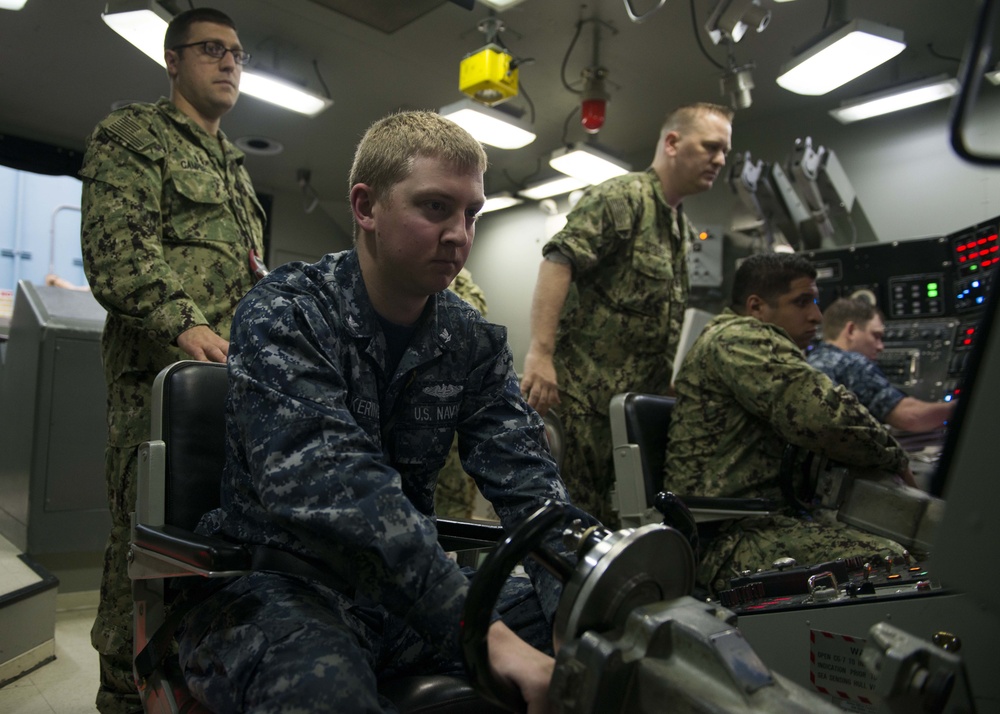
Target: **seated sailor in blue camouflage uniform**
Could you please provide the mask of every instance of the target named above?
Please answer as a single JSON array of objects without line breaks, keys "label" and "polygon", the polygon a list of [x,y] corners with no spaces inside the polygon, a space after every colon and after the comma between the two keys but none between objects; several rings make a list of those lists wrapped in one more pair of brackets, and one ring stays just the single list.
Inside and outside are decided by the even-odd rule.
[{"label": "seated sailor in blue camouflage uniform", "polygon": [[879,420],[903,431],[925,432],[940,428],[951,418],[957,402],[929,402],[907,395],[892,385],[875,361],[884,349],[885,324],[880,311],[868,301],[855,298],[839,298],[829,305],[823,315],[823,341],[810,352],[807,358],[811,366],[825,373],[835,384],[842,384],[852,391],[863,405]]},{"label": "seated sailor in blue camouflage uniform", "polygon": [[[684,359],[676,379],[677,398],[669,427],[664,487],[679,495],[780,499],[779,469],[786,446],[791,444],[851,467],[895,473],[910,485],[914,485],[905,451],[844,386],[835,386],[827,376],[809,366],[802,351],[811,342],[821,321],[815,268],[801,256],[771,253],[752,255],[741,264],[734,277],[731,305],[709,323]],[[703,546],[697,575],[699,583],[714,590],[726,588],[729,578],[746,570],[768,569],[777,558],[790,557],[804,565],[853,556],[900,553],[904,550],[898,543],[845,526],[820,509],[809,516],[789,511],[763,518],[746,518],[729,522]]]},{"label": "seated sailor in blue camouflage uniform", "polygon": [[[429,112],[405,112],[376,121],[358,144],[350,180],[350,200],[356,225],[354,250],[328,255],[315,264],[290,263],[275,270],[248,293],[235,314],[229,358],[226,461],[221,508],[207,515],[199,529],[290,553],[322,574],[318,579],[290,572],[259,571],[231,582],[187,613],[178,640],[186,680],[194,695],[216,711],[326,711],[346,713],[395,711],[376,689],[378,681],[399,676],[462,671],[458,639],[469,579],[437,544],[433,507],[435,480],[457,432],[462,463],[509,530],[549,500],[568,504],[567,493],[547,448],[542,419],[522,400],[504,328],[486,322],[475,309],[446,289],[467,259],[484,199],[483,178],[487,160],[480,144],[453,123]],[[511,578],[500,596],[488,636],[492,666],[497,675],[518,687],[533,711],[544,712],[551,669],[551,624],[561,589],[556,580],[528,562],[529,578]],[[593,524],[591,517],[568,505],[571,515]],[[554,532],[548,545],[563,552]]]}]

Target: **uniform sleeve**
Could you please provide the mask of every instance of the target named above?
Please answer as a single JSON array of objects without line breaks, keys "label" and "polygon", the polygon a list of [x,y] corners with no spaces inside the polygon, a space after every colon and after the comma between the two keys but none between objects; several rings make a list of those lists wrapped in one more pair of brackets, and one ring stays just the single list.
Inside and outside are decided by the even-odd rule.
[{"label": "uniform sleeve", "polygon": [[344,374],[336,349],[338,323],[313,299],[301,296],[290,300],[274,292],[256,291],[237,311],[230,354],[230,398],[228,409],[231,493],[223,507],[228,511],[263,510],[261,527],[275,527],[276,539],[292,534],[298,544],[364,595],[405,620],[429,641],[447,649],[456,647],[468,580],[438,546],[434,523],[417,511],[403,493],[399,473],[387,465],[380,448],[356,421],[349,408],[351,374]]},{"label": "uniform sleeve", "polygon": [[616,244],[615,237],[619,232],[624,236],[630,235],[632,227],[632,208],[627,192],[619,190],[613,191],[606,184],[588,189],[567,217],[567,223],[543,248],[543,256],[555,250],[563,254],[573,265],[575,276],[586,273],[599,265],[603,257],[614,250]]},{"label": "uniform sleeve", "polygon": [[[522,399],[509,348],[504,343],[493,358],[478,366],[468,381],[476,386],[473,396],[467,400],[471,414],[459,426],[459,453],[464,468],[476,481],[487,500],[493,505],[508,533],[549,500],[564,505],[569,522],[576,518],[588,525],[597,525],[596,519],[573,506],[544,440],[544,422]],[[550,620],[554,617],[561,591],[561,585],[532,559],[526,559],[525,567],[533,582],[544,612]],[[550,532],[545,544],[555,552],[567,555],[560,528]]]},{"label": "uniform sleeve", "polygon": [[893,386],[874,362],[862,355],[858,355],[859,359],[854,359],[844,373],[843,385],[856,395],[859,401],[881,422],[885,422],[889,414],[905,396],[902,392]]},{"label": "uniform sleeve", "polygon": [[721,335],[714,347],[721,377],[731,386],[735,397],[748,412],[769,423],[786,441],[848,465],[865,468],[878,468],[895,473],[901,471],[907,460],[906,454],[885,429],[844,386],[835,386],[827,376],[809,365],[794,344],[770,330],[760,329],[758,334]]},{"label": "uniform sleeve", "polygon": [[195,302],[186,294],[181,280],[165,260],[163,255],[161,205],[163,149],[146,129],[132,147],[104,126],[95,132],[89,143],[80,174],[82,181],[82,250],[85,270],[95,298],[109,311],[155,335],[157,339],[170,345],[182,331],[208,322]]}]

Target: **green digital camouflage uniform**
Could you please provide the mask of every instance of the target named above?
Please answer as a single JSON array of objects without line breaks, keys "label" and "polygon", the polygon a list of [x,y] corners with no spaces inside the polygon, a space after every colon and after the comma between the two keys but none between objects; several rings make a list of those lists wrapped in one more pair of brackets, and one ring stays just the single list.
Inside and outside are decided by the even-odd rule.
[{"label": "green digital camouflage uniform", "polygon": [[[665,488],[679,495],[782,498],[777,476],[784,448],[790,443],[849,466],[900,474],[908,462],[905,452],[847,388],[834,385],[827,376],[811,367],[783,328],[726,310],[709,323],[686,357],[676,379],[677,402],[672,413],[665,469]],[[904,551],[901,545],[845,526],[820,513],[814,521],[797,518],[790,512],[785,515],[732,522],[704,546],[698,573],[699,582],[718,590],[735,571],[769,568],[778,557],[789,556],[804,565],[850,556]]]},{"label": "green digital camouflage uniform", "polygon": [[135,505],[136,447],[149,437],[151,386],[155,376],[165,365],[189,357],[175,345],[176,336],[193,326],[206,325],[227,340],[235,305],[254,283],[248,260],[251,249],[263,255],[263,213],[243,164],[243,154],[222,135],[212,137],[165,98],[154,104],[133,104],[115,112],[98,125],[90,138],[82,168],[82,244],[84,267],[94,295],[108,312],[102,339],[103,363],[107,385],[109,438],[106,470],[112,529],[106,551],[99,612],[92,631],[92,641],[101,656],[101,687],[97,705],[102,712],[127,710],[139,704],[132,678],[132,620],[131,591],[126,568],[130,513]]},{"label": "green digital camouflage uniform", "polygon": [[612,445],[608,412],[611,397],[619,392],[634,391],[668,394],[673,363],[689,292],[687,254],[696,233],[682,212],[667,205],[658,176],[650,169],[612,179],[587,190],[569,216],[565,227],[542,248],[545,256],[555,250],[567,257],[573,268],[573,281],[560,319],[554,357],[561,402],[557,409],[565,431],[566,449],[561,473],[575,503],[610,527],[616,527],[618,518],[611,508],[610,493],[614,482]]},{"label": "green digital camouflage uniform", "polygon": [[[444,466],[439,473],[435,493],[435,511],[437,515],[446,517],[469,518],[473,516],[477,490],[474,480],[466,474],[459,459],[456,436]],[[475,308],[483,316],[487,316],[487,305],[484,293],[473,280],[471,273],[463,267],[448,288]]]}]

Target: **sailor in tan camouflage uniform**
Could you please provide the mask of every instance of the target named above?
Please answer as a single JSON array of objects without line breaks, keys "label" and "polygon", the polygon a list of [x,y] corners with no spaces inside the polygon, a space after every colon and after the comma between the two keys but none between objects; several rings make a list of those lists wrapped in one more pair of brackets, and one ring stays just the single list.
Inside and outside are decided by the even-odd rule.
[{"label": "sailor in tan camouflage uniform", "polygon": [[564,427],[566,446],[562,474],[575,502],[613,528],[619,520],[609,501],[614,477],[608,408],[612,395],[626,390],[668,394],[673,360],[688,298],[687,250],[697,234],[682,211],[681,201],[688,196],[710,189],[731,147],[731,109],[711,104],[696,104],[675,109],[663,124],[651,168],[607,181],[587,191],[569,216],[565,228],[544,246],[531,312],[532,340],[523,366],[522,391],[542,416],[555,407]]},{"label": "sailor in tan camouflage uniform", "polygon": [[243,155],[219,129],[220,120],[237,101],[241,66],[249,57],[241,48],[233,22],[219,11],[199,9],[176,16],[165,35],[165,54],[172,95],[153,104],[133,104],[115,112],[99,124],[91,136],[80,175],[82,179],[82,243],[84,267],[94,295],[108,312],[102,343],[108,398],[107,484],[113,525],[106,551],[100,606],[91,639],[101,658],[101,684],[96,703],[101,712],[139,711],[140,707],[132,676],[132,624],[131,591],[126,568],[130,513],[135,505],[136,447],[149,436],[151,384],[162,367],[181,359],[224,362],[228,351],[230,323],[236,304],[256,281],[248,260],[251,251],[262,257],[264,215],[243,164]]},{"label": "sailor in tan camouflage uniform", "polygon": [[[778,475],[782,454],[789,443],[849,466],[888,472],[913,485],[906,453],[848,389],[833,384],[827,376],[809,366],[803,354],[822,319],[817,304],[816,271],[806,259],[790,254],[760,254],[749,257],[735,273],[731,306],[709,323],[684,360],[676,381],[677,401],[671,417],[665,469],[664,487],[680,496],[690,495],[781,499]],[[715,591],[726,586],[726,579],[739,571],[767,568],[779,557],[790,556],[803,565],[857,555],[902,553],[904,548],[892,541],[858,531],[817,513],[815,519],[789,511],[769,518],[748,518],[730,523],[704,545],[697,580]]]}]

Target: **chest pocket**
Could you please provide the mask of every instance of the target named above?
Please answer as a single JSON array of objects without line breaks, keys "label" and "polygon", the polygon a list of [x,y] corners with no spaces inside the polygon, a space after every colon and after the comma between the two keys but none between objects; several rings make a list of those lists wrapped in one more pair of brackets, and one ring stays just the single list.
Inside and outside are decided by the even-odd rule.
[{"label": "chest pocket", "polygon": [[173,234],[171,238],[177,242],[202,241],[235,242],[240,241],[240,234],[229,206],[230,193],[223,180],[213,173],[192,169],[170,167],[170,182],[164,191],[164,215],[169,216]]}]

